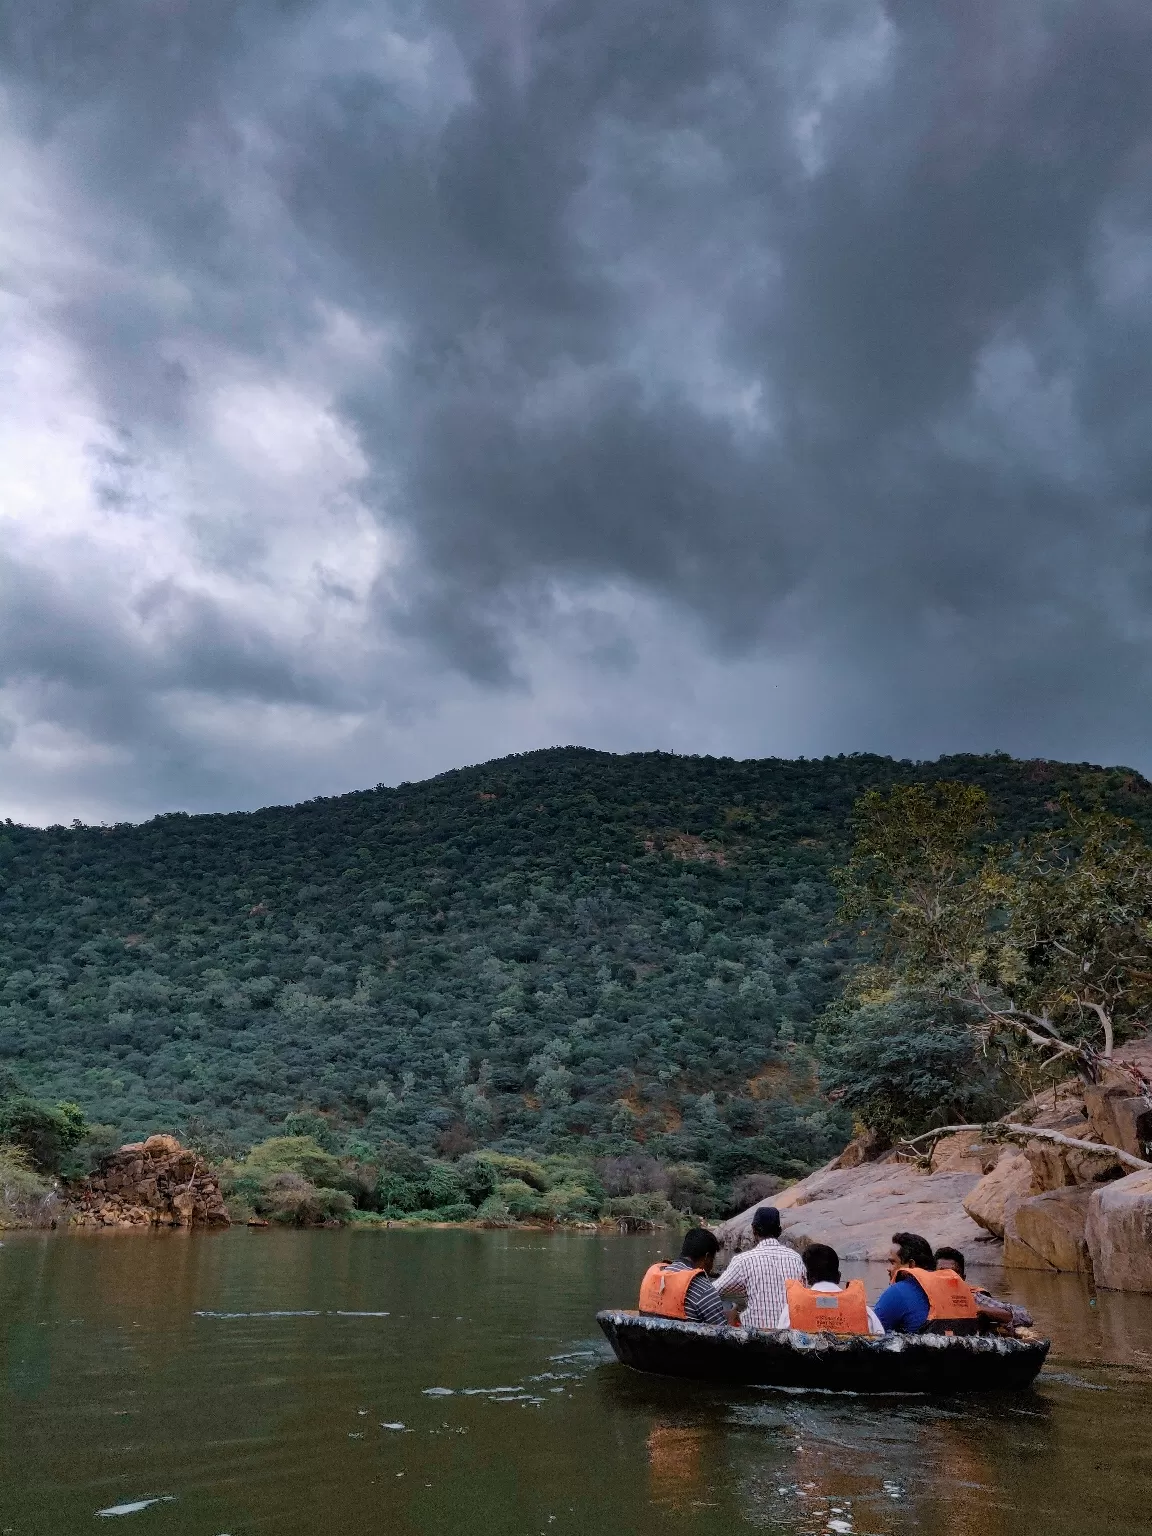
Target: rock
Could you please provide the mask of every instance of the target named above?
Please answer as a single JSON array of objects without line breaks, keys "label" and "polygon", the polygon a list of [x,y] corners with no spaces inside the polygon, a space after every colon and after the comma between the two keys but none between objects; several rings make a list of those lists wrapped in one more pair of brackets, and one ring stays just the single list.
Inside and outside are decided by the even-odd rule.
[{"label": "rock", "polygon": [[[960,1172],[925,1173],[908,1163],[872,1163],[849,1168],[825,1167],[772,1199],[781,1213],[784,1239],[799,1250],[814,1240],[831,1244],[845,1261],[886,1260],[894,1231],[918,1231],[935,1246],[948,1245],[961,1249],[970,1265],[999,1263],[999,1254],[963,1209],[963,1200],[978,1181],[977,1174]],[[750,1223],[755,1206],[717,1227],[724,1261],[751,1243]]]},{"label": "rock", "polygon": [[887,1151],[891,1144],[888,1139],[869,1129],[865,1129],[853,1138],[838,1157],[833,1160],[828,1166],[835,1169],[850,1169],[875,1161]]},{"label": "rock", "polygon": [[968,1172],[984,1175],[995,1166],[1001,1151],[1000,1146],[983,1141],[980,1131],[955,1133],[938,1141],[933,1149],[930,1162],[931,1172]]},{"label": "rock", "polygon": [[1107,1083],[1087,1087],[1084,1092],[1085,1105],[1094,1137],[1138,1157],[1147,1158],[1149,1145],[1152,1141],[1152,1102],[1142,1096],[1133,1094],[1130,1084]]},{"label": "rock", "polygon": [[141,1143],[126,1144],[103,1161],[93,1177],[72,1189],[73,1221],[79,1225],[124,1226],[227,1225],[229,1220],[215,1175],[192,1151],[181,1146],[176,1137],[156,1135]]},{"label": "rock", "polygon": [[1009,1213],[1005,1232],[1004,1265],[1009,1268],[1091,1273],[1092,1269],[1085,1233],[1089,1205],[1096,1192],[1088,1185],[1054,1189],[1019,1201]]},{"label": "rock", "polygon": [[1029,1160],[1022,1151],[1014,1147],[1003,1147],[993,1170],[976,1182],[963,1201],[964,1210],[973,1221],[997,1238],[1004,1238],[1006,1217],[1014,1206],[1032,1193],[1032,1168]]},{"label": "rock", "polygon": [[1101,1289],[1152,1292],[1152,1171],[1139,1171],[1121,1179],[1101,1186],[1091,1192],[1086,1225],[1086,1238],[1096,1284]]},{"label": "rock", "polygon": [[[1036,1193],[1095,1182],[1115,1175],[1121,1166],[1112,1158],[1039,1139],[1027,1144],[1024,1150],[1032,1169],[1032,1188]],[[1094,1140],[1093,1128],[1087,1119],[1068,1124],[1063,1133],[1082,1140]]]}]

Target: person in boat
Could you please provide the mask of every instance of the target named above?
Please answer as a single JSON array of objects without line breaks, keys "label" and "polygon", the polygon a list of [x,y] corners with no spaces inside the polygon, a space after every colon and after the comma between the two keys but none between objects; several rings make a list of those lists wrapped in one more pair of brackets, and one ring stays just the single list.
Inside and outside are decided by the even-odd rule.
[{"label": "person in boat", "polygon": [[808,1246],[802,1256],[807,1283],[792,1279],[785,1281],[786,1303],[777,1321],[778,1329],[795,1329],[808,1332],[828,1332],[844,1334],[883,1335],[886,1330],[872,1308],[868,1306],[863,1282],[855,1279],[842,1287],[839,1256],[829,1245],[815,1243]]},{"label": "person in boat", "polygon": [[642,1314],[717,1326],[726,1324],[729,1320],[725,1305],[710,1279],[720,1244],[714,1233],[703,1227],[692,1227],[685,1233],[679,1257],[671,1263],[659,1262],[646,1271],[641,1284],[638,1310]]},{"label": "person in boat", "polygon": [[747,1298],[741,1321],[745,1328],[775,1330],[781,1313],[787,1302],[786,1283],[789,1279],[806,1281],[805,1265],[795,1250],[780,1242],[781,1220],[778,1208],[761,1205],[754,1213],[751,1226],[756,1243],[754,1247],[733,1257],[719,1278],[717,1288],[722,1296],[743,1293]]},{"label": "person in boat", "polygon": [[[1021,1327],[1032,1327],[1034,1322],[1032,1315],[1023,1307],[995,1298],[985,1289],[973,1286],[972,1291],[980,1320],[1014,1330]],[[963,1254],[953,1247],[940,1247],[934,1253],[937,1271],[951,1269],[966,1279],[966,1262]]]},{"label": "person in boat", "polygon": [[875,1303],[875,1312],[887,1332],[914,1333],[918,1332],[971,1333],[978,1331],[978,1314],[971,1290],[964,1279],[953,1269],[938,1270],[931,1245],[920,1234],[901,1232],[894,1234],[889,1262],[890,1284]]}]

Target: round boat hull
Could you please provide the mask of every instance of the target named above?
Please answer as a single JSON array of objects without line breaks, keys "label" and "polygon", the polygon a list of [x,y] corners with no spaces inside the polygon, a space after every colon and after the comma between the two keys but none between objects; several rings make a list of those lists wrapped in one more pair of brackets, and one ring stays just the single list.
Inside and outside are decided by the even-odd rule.
[{"label": "round boat hull", "polygon": [[940,1393],[1012,1391],[1028,1387],[1040,1371],[1050,1346],[1048,1340],[1028,1341],[981,1335],[969,1337],[889,1334],[882,1337],[838,1336],[790,1331],[768,1332],[726,1327],[718,1328],[619,1311],[602,1311],[596,1317],[619,1362],[642,1372],[716,1382],[856,1393]]}]

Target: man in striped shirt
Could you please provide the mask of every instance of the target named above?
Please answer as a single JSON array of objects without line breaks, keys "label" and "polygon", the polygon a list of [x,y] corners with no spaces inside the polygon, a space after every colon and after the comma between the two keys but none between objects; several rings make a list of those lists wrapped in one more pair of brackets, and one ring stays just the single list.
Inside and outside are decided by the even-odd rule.
[{"label": "man in striped shirt", "polygon": [[723,1325],[729,1321],[724,1304],[709,1277],[720,1243],[712,1232],[703,1227],[692,1227],[685,1233],[680,1255],[668,1268],[670,1272],[694,1269],[704,1271],[694,1276],[684,1297],[686,1321],[716,1326]]},{"label": "man in striped shirt", "polygon": [[799,1254],[779,1241],[781,1230],[780,1213],[775,1207],[761,1206],[755,1211],[752,1221],[752,1232],[757,1241],[753,1248],[734,1257],[718,1279],[716,1287],[721,1296],[743,1291],[748,1299],[742,1315],[742,1325],[749,1329],[776,1330],[780,1316],[787,1304],[786,1281],[792,1278],[806,1284],[806,1270]]}]

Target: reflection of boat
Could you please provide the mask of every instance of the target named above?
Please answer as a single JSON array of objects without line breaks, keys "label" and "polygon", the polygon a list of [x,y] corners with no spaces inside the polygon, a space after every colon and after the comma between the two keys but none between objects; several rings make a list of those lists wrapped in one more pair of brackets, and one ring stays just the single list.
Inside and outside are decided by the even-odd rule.
[{"label": "reflection of boat", "polygon": [[619,1361],[639,1371],[718,1382],[863,1393],[993,1391],[1017,1390],[1029,1386],[1039,1372],[1050,1347],[1047,1340],[1028,1341],[983,1335],[959,1336],[889,1334],[882,1337],[832,1335],[791,1331],[765,1332],[726,1327],[717,1328],[624,1311],[602,1311],[596,1316]]}]

